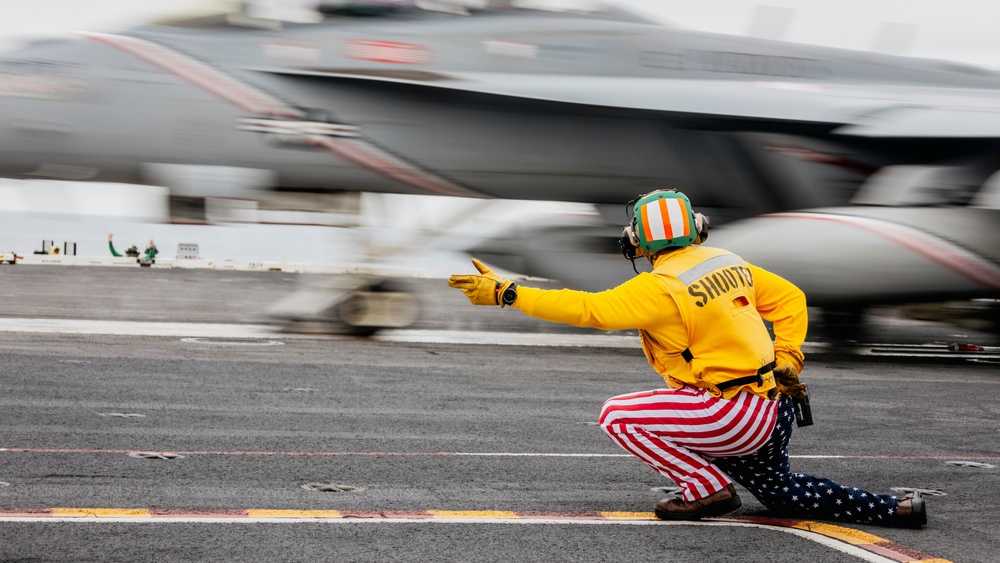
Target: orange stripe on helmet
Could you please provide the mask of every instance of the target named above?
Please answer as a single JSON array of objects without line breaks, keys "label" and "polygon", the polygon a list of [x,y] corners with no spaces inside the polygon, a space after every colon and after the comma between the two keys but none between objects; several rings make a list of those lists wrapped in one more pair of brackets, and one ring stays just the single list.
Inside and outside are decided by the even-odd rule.
[{"label": "orange stripe on helmet", "polygon": [[643,230],[646,242],[653,240],[652,234],[649,223],[649,219],[648,215],[647,206],[643,205],[640,209],[642,225]]},{"label": "orange stripe on helmet", "polygon": [[676,200],[680,207],[682,213],[683,221],[683,236],[685,237],[690,236],[690,229],[689,212],[685,204],[683,199],[679,198]]}]

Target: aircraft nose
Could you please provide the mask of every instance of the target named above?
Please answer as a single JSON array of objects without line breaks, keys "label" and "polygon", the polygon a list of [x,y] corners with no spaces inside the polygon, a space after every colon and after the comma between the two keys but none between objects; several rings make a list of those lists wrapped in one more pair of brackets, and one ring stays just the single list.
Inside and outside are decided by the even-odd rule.
[{"label": "aircraft nose", "polygon": [[[69,180],[86,178],[65,176],[61,174],[43,170],[45,163],[59,162],[63,160],[59,155],[68,154],[73,135],[73,130],[68,122],[59,118],[59,111],[42,111],[26,102],[11,101],[0,105],[0,175],[7,177],[18,177],[35,178],[44,177]],[[69,176],[79,176],[78,172]]]},{"label": "aircraft nose", "polygon": [[[33,177],[31,173],[56,156],[69,150],[74,131],[69,121],[82,110],[80,103],[87,94],[88,86],[82,66],[44,55],[52,51],[53,46],[47,44],[43,47],[28,47],[0,60],[0,130],[0,171],[6,176],[20,176]],[[69,45],[72,41],[59,42]]]}]

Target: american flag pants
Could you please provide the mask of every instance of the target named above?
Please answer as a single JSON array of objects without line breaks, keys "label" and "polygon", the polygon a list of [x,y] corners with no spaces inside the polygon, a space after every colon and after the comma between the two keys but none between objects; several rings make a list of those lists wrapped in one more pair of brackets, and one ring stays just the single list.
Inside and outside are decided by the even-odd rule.
[{"label": "american flag pants", "polygon": [[660,389],[617,396],[605,401],[599,421],[600,426],[612,440],[682,488],[684,501],[693,501],[710,495],[721,490],[731,483],[730,478],[711,461],[716,458],[747,455],[762,447],[769,439],[776,422],[777,402],[742,391],[731,399],[716,398],[702,389],[686,386],[678,389]]},{"label": "american flag pants", "polygon": [[792,473],[787,446],[792,434],[794,415],[792,399],[784,398],[779,401],[778,421],[768,442],[756,452],[746,456],[716,459],[714,463],[749,491],[776,516],[796,517],[888,526],[892,524],[898,504],[896,495],[881,495],[856,487],[841,485],[831,480],[802,473]]}]

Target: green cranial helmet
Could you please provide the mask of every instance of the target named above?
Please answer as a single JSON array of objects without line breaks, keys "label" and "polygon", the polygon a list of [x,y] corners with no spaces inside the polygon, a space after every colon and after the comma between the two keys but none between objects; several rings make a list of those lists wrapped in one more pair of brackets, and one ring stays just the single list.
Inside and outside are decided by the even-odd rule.
[{"label": "green cranial helmet", "polygon": [[651,255],[665,249],[689,246],[700,242],[699,235],[702,228],[687,196],[674,190],[658,190],[641,196],[635,203],[629,237],[632,243],[642,254]]}]

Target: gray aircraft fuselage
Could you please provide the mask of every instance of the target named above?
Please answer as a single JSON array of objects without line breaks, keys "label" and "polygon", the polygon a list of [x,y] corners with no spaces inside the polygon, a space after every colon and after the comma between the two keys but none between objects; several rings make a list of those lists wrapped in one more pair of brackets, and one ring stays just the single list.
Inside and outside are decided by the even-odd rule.
[{"label": "gray aircraft fuselage", "polygon": [[[987,174],[996,168],[997,142],[994,138],[872,138],[837,134],[843,116],[819,119],[815,108],[782,102],[784,85],[852,89],[875,85],[886,91],[946,87],[982,96],[1000,92],[998,75],[956,65],[677,30],[640,21],[509,10],[466,17],[418,12],[375,18],[340,18],[270,30],[228,26],[185,27],[145,26],[120,35],[93,35],[40,42],[0,56],[0,175],[13,178],[55,178],[148,183],[150,164],[236,167],[272,171],[274,188],[314,190],[348,190],[619,203],[656,187],[682,188],[700,207],[731,209],[736,217],[769,211],[845,204],[868,176],[885,165],[963,161]],[[306,132],[300,128],[309,123],[347,126],[349,133]],[[715,88],[732,86],[732,95],[711,100],[712,114],[698,110]],[[851,111],[864,112],[865,99],[851,104]],[[756,99],[740,98],[748,87]]]},{"label": "gray aircraft fuselage", "polygon": [[[161,184],[180,196],[253,198],[257,187],[313,191],[365,191],[596,203],[608,223],[593,229],[555,233],[536,225],[478,250],[514,259],[522,273],[585,282],[588,288],[608,287],[629,274],[630,267],[608,268],[615,225],[625,220],[621,204],[652,189],[678,188],[717,224],[734,221],[717,239],[765,267],[794,280],[819,304],[868,303],[902,300],[996,297],[1000,291],[998,191],[1000,163],[1000,74],[962,65],[679,30],[618,13],[603,17],[506,9],[464,16],[411,10],[368,18],[337,17],[273,30],[206,22],[196,26],[145,26],[120,34],[91,34],[39,42],[0,57],[0,176]],[[735,222],[775,211],[838,208],[831,212]],[[859,203],[895,206],[845,212],[841,206]]]}]

